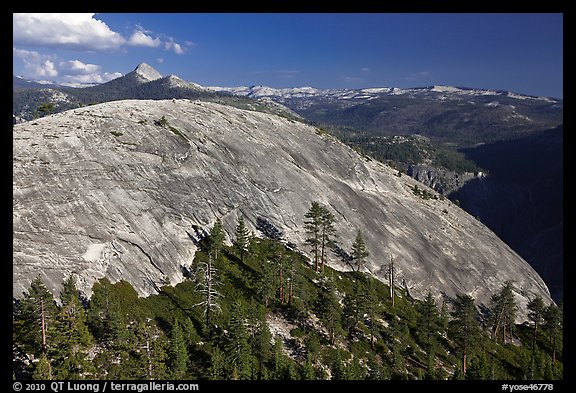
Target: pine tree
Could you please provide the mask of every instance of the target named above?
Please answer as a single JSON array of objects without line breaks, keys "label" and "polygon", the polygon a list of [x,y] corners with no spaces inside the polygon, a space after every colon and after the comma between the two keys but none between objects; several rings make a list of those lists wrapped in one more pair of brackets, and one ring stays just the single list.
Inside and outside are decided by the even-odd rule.
[{"label": "pine tree", "polygon": [[360,310],[364,310],[367,314],[370,322],[369,331],[370,329],[370,344],[372,349],[374,348],[376,331],[376,324],[377,312],[378,298],[374,284],[372,278],[366,276],[366,282],[364,294],[361,298],[363,305]]},{"label": "pine tree", "polygon": [[492,330],[492,337],[497,340],[498,336],[498,332],[501,327],[502,331],[502,342],[506,344],[507,330],[509,336],[512,337],[512,331],[515,321],[516,305],[513,292],[514,288],[511,281],[506,281],[503,286],[503,287],[499,293],[492,296],[492,305],[491,309],[492,313],[491,318],[493,327]]},{"label": "pine tree", "polygon": [[274,340],[274,345],[273,349],[274,355],[274,379],[280,380],[284,379],[285,367],[286,366],[285,359],[283,352],[283,347],[284,347],[282,339],[280,335],[277,335]]},{"label": "pine tree", "polygon": [[557,339],[559,331],[560,333],[562,322],[562,314],[560,308],[554,304],[550,304],[546,308],[544,316],[545,323],[545,327],[548,331],[550,342],[552,345],[552,361],[554,365],[556,359]]},{"label": "pine tree", "polygon": [[362,312],[362,308],[365,304],[362,300],[360,292],[360,286],[357,284],[353,286],[352,291],[348,293],[344,296],[343,303],[343,325],[344,329],[348,331],[349,337],[352,337],[355,329],[359,321]]},{"label": "pine tree", "polygon": [[15,303],[14,318],[14,325],[13,329],[15,338],[22,346],[25,351],[39,357],[42,354],[45,358],[46,362],[38,372],[48,376],[50,380],[53,376],[51,362],[52,340],[56,341],[56,336],[55,321],[58,310],[52,294],[48,290],[38,275],[31,283],[28,291],[21,300]]},{"label": "pine tree", "polygon": [[321,209],[320,224],[320,228],[321,236],[320,234],[321,262],[321,269],[324,273],[324,269],[326,257],[326,248],[332,245],[334,242],[333,238],[335,234],[335,226],[334,228],[335,217],[326,207],[322,206]]},{"label": "pine tree", "polygon": [[417,321],[417,328],[422,339],[423,346],[429,356],[432,354],[432,350],[435,344],[436,333],[438,332],[440,323],[440,316],[437,309],[435,301],[431,293],[429,291],[424,301],[417,304],[416,308],[419,314]]},{"label": "pine tree", "polygon": [[328,279],[320,295],[319,302],[320,315],[325,326],[329,334],[329,341],[334,346],[336,338],[342,330],[341,323],[341,313],[342,315],[341,307],[336,296],[335,286],[332,280]]},{"label": "pine tree", "polygon": [[168,376],[168,370],[166,369],[167,355],[166,351],[167,343],[164,334],[153,321],[150,317],[145,320],[136,322],[131,325],[132,337],[130,356],[130,360],[121,366],[128,370],[128,375],[132,378],[148,380],[166,379]]},{"label": "pine tree", "polygon": [[338,347],[335,350],[335,355],[333,361],[331,365],[331,380],[345,380],[347,376],[346,373],[346,368],[343,362],[341,351]]},{"label": "pine tree", "polygon": [[245,312],[243,304],[236,299],[232,307],[230,320],[228,326],[228,334],[225,348],[229,363],[236,372],[239,379],[249,379],[251,374],[251,351],[248,340],[248,333],[245,324]]},{"label": "pine tree", "polygon": [[369,256],[369,252],[366,249],[366,247],[362,233],[358,228],[354,243],[352,244],[351,257],[358,273],[364,267],[365,263],[365,258]]},{"label": "pine tree", "polygon": [[220,250],[222,249],[225,238],[225,234],[221,220],[217,218],[210,232],[209,237],[209,253],[213,253],[214,259],[218,260]]},{"label": "pine tree", "polygon": [[271,261],[263,258],[261,268],[261,274],[259,282],[258,290],[263,302],[266,307],[269,307],[270,301],[274,299],[275,287],[274,280],[275,274],[275,270]]},{"label": "pine tree", "polygon": [[304,221],[305,225],[305,229],[308,236],[305,241],[312,249],[314,260],[315,271],[318,272],[319,266],[319,249],[321,245],[322,230],[321,232],[323,210],[318,202],[314,201],[305,216],[306,220]]},{"label": "pine tree", "polygon": [[49,361],[45,353],[41,353],[32,375],[32,379],[37,380],[52,380],[51,370],[51,366]]},{"label": "pine tree", "polygon": [[91,363],[86,360],[88,350],[92,343],[92,337],[88,329],[85,311],[80,301],[79,294],[74,278],[71,276],[63,283],[63,287],[60,293],[61,306],[56,319],[55,330],[59,333],[54,343],[52,354],[55,363],[54,368],[56,379],[80,379],[81,376],[91,371]]},{"label": "pine tree", "polygon": [[530,320],[534,325],[533,337],[532,346],[532,350],[534,350],[536,345],[538,328],[544,320],[545,308],[544,303],[541,297],[538,296],[532,299],[531,299],[527,306],[529,311],[528,316]]},{"label": "pine tree", "polygon": [[185,379],[189,364],[188,354],[182,329],[178,321],[175,321],[171,331],[171,335],[169,357],[170,378],[175,379]]},{"label": "pine tree", "polygon": [[316,379],[316,372],[313,365],[312,361],[312,357],[309,353],[306,358],[306,361],[304,365],[302,375],[302,379],[307,380],[312,380]]},{"label": "pine tree", "polygon": [[259,362],[263,363],[270,356],[271,348],[270,342],[272,337],[266,319],[266,309],[252,298],[248,307],[247,317],[249,336],[249,342],[251,347],[251,351]]},{"label": "pine tree", "polygon": [[226,360],[224,355],[222,351],[217,347],[215,347],[212,353],[211,360],[211,365],[209,371],[209,376],[211,380],[225,380],[227,375],[226,368]]},{"label": "pine tree", "polygon": [[243,216],[241,215],[238,219],[238,223],[235,232],[235,239],[233,243],[234,248],[239,253],[241,263],[244,263],[244,256],[248,249],[250,233],[248,229],[246,228]]},{"label": "pine tree", "polygon": [[476,316],[477,312],[474,303],[474,299],[468,295],[457,295],[453,301],[452,320],[450,324],[450,335],[454,341],[462,357],[462,371],[465,376],[467,372],[467,359],[477,340],[480,334],[480,330]]}]

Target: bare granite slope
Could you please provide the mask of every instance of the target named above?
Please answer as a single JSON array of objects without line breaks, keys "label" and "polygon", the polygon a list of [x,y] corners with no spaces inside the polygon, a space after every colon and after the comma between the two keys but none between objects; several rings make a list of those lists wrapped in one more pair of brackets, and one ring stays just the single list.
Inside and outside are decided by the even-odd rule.
[{"label": "bare granite slope", "polygon": [[[326,205],[335,213],[339,236],[345,249],[349,249],[357,229],[362,229],[370,253],[368,269],[384,281],[384,266],[393,255],[399,274],[415,297],[422,297],[430,290],[435,296],[467,292],[485,304],[507,279],[514,281],[521,310],[525,310],[527,298],[537,294],[550,301],[547,286],[529,265],[480,222],[447,200],[426,200],[414,195],[410,186],[426,187],[407,176],[397,177],[394,170],[377,162],[367,160],[333,138],[309,126],[269,114],[247,111],[212,103],[185,100],[145,101],[132,100],[111,102],[72,110],[14,126],[13,135],[13,296],[19,297],[35,276],[40,274],[52,291],[58,291],[64,278],[73,273],[79,277],[81,289],[88,294],[94,281],[105,275],[112,280],[127,279],[143,296],[154,291],[145,278],[159,282],[166,278],[174,285],[183,279],[180,267],[191,265],[196,248],[191,238],[198,227],[209,229],[217,217],[221,218],[229,235],[233,233],[238,215],[243,213],[252,229],[257,217],[264,217],[285,233],[286,238],[304,250],[303,216],[314,199]],[[332,254],[329,265],[339,269],[348,269]],[[163,115],[169,124],[163,126],[158,122]]]}]

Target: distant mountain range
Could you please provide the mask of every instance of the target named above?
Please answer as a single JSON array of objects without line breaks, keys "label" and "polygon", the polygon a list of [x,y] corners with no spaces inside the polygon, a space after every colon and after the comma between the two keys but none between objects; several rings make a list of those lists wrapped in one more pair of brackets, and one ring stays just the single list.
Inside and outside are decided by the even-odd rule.
[{"label": "distant mountain range", "polygon": [[40,84],[36,82],[14,77],[13,93],[13,114],[15,122],[27,121],[39,116],[38,109],[42,104],[49,103],[53,104],[52,114],[71,109],[103,102],[131,99],[170,99],[177,98],[197,99],[221,103],[245,109],[259,110],[291,117],[299,117],[295,113],[269,100],[256,100],[245,97],[235,96],[229,93],[212,91],[173,75],[163,77],[153,68],[143,62],[133,71],[123,76],[102,84],[81,88],[50,84]]},{"label": "distant mountain range", "polygon": [[263,86],[241,87],[204,87],[172,75],[164,77],[149,65],[142,63],[132,72],[106,83],[90,87],[78,88],[55,85],[47,85],[14,77],[13,114],[17,119],[29,120],[34,117],[34,112],[43,102],[54,102],[56,112],[95,103],[124,99],[160,99],[181,98],[235,101],[237,106],[248,107],[257,103],[266,110],[283,111],[292,116],[299,115],[311,122],[324,126],[337,128],[337,132],[348,135],[367,134],[371,136],[408,135],[416,134],[428,137],[433,141],[456,144],[460,147],[521,137],[531,132],[555,127],[562,123],[563,113],[563,100],[549,97],[537,97],[504,91],[444,86],[435,86],[405,89],[392,87],[357,89],[319,89],[308,87],[279,89]]},{"label": "distant mountain range", "polygon": [[429,137],[434,141],[456,143],[460,146],[519,137],[533,131],[554,127],[562,123],[563,100],[546,97],[536,97],[504,91],[438,86],[404,89],[399,88],[335,89],[316,89],[311,87],[284,89],[276,89],[264,86],[230,88],[210,87],[213,91],[222,91],[255,98],[268,97],[288,107],[307,119],[320,124],[329,125],[359,133],[368,133],[372,135],[406,135],[417,134]]}]

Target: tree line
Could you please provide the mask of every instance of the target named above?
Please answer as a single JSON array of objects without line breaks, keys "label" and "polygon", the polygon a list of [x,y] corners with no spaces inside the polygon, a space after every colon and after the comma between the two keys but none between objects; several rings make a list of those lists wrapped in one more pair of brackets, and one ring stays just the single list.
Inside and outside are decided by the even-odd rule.
[{"label": "tree line", "polygon": [[[480,314],[471,296],[462,294],[438,303],[429,292],[424,300],[413,299],[406,290],[395,283],[393,259],[388,266],[389,280],[384,283],[363,272],[369,254],[360,229],[356,233],[349,253],[336,247],[335,217],[326,206],[314,201],[303,219],[311,259],[278,239],[256,236],[247,229],[244,217],[239,216],[231,247],[226,245],[222,222],[218,220],[199,244],[192,267],[184,271],[187,278],[176,286],[151,281],[158,293],[142,299],[127,281],[112,283],[105,277],[95,282],[89,300],[79,292],[73,276],[64,282],[57,301],[39,277],[33,280],[26,294],[13,302],[13,377],[21,379],[414,379],[562,379],[562,308],[536,297],[529,304],[529,322],[515,325],[516,311],[513,282],[507,282],[493,297],[488,309]],[[351,268],[349,272],[338,272],[329,267],[328,255],[345,255]],[[267,232],[282,236],[268,227]]]}]

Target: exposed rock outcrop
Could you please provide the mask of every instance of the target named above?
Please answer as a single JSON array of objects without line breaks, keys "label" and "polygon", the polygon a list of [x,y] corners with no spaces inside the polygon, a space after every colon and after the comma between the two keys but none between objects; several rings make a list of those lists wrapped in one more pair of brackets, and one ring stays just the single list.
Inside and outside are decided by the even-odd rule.
[{"label": "exposed rock outcrop", "polygon": [[[142,295],[153,292],[148,280],[161,281],[167,277],[173,285],[183,279],[181,267],[191,265],[196,248],[192,240],[196,228],[209,228],[219,216],[228,234],[232,234],[238,215],[243,214],[252,230],[258,218],[265,218],[284,233],[285,238],[305,250],[303,220],[311,202],[317,200],[334,212],[342,248],[349,249],[357,229],[362,229],[370,254],[367,269],[384,281],[385,265],[393,255],[400,279],[405,280],[413,296],[422,297],[429,291],[438,296],[467,292],[485,304],[507,279],[514,281],[522,314],[529,296],[539,295],[550,301],[547,287],[535,271],[484,225],[446,199],[422,199],[410,189],[418,182],[408,176],[396,177],[397,171],[373,160],[367,160],[332,137],[304,124],[270,114],[242,110],[213,103],[186,100],[142,101],[132,100],[112,102],[72,110],[14,126],[13,133],[13,295],[19,297],[36,275],[40,274],[52,291],[57,292],[64,278],[71,274],[77,274],[81,290],[89,293],[93,282],[102,276],[130,281]],[[332,254],[329,263],[335,268],[348,269]]]}]

